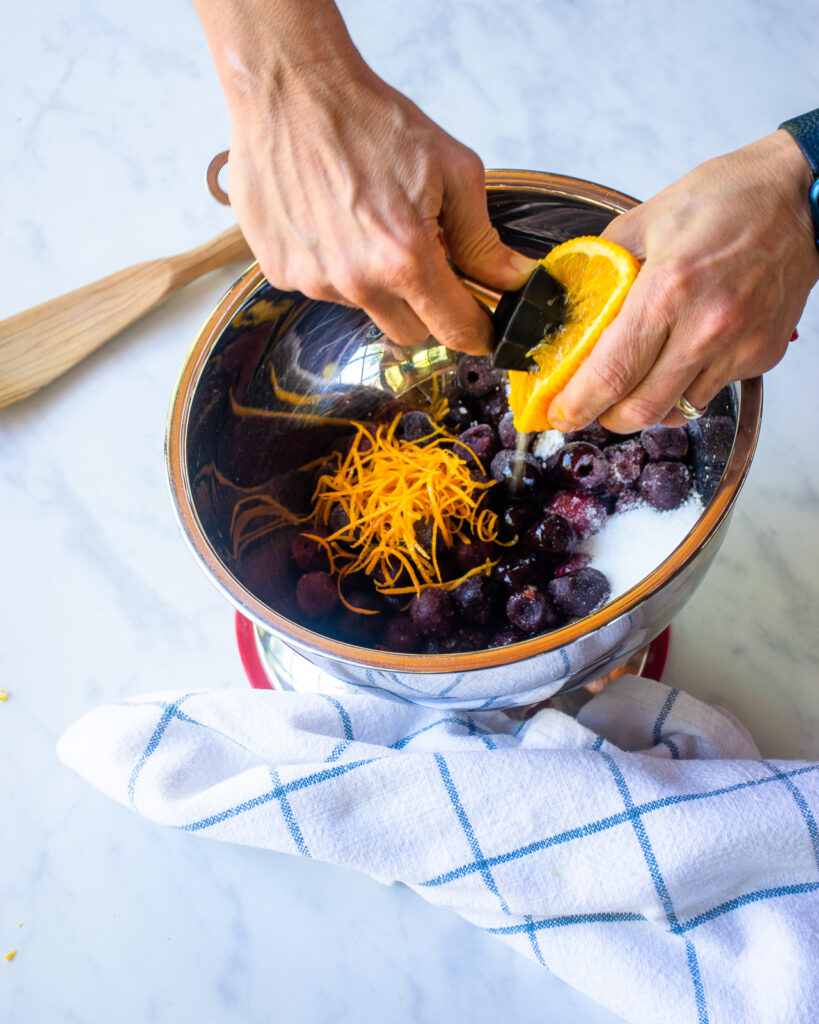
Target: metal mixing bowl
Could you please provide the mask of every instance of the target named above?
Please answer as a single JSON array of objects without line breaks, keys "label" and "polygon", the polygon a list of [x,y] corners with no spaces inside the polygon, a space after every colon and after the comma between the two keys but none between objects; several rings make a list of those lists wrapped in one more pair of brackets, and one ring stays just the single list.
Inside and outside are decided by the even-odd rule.
[{"label": "metal mixing bowl", "polygon": [[[506,647],[449,655],[405,655],[356,646],[317,633],[295,621],[292,572],[280,533],[265,531],[273,497],[291,508],[304,507],[312,475],[299,468],[324,453],[345,429],[346,418],[366,416],[396,393],[452,369],[452,355],[439,347],[409,351],[389,344],[361,311],[319,302],[269,286],[255,263],[225,294],[207,320],[186,359],[171,403],[165,451],[171,494],[184,536],[207,575],[243,615],[339,680],[432,705],[466,707],[523,705],[584,684],[627,662],[669,624],[703,578],[725,535],[731,510],[752,459],[761,418],[762,382],[756,379],[728,387],[711,403],[708,416],[690,426],[696,480],[707,507],[676,550],[641,582],[593,614],[553,632]],[[490,171],[487,175],[488,212],[505,243],[536,257],[570,236],[599,233],[613,216],[633,206],[636,200],[590,182],[535,172]],[[260,526],[258,542],[241,552],[235,550],[233,519],[239,513]]]}]

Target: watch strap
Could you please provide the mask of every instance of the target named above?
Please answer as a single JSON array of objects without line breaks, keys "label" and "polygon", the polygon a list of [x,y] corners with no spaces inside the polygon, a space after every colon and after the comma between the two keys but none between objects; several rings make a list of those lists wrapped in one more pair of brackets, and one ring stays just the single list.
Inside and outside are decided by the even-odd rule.
[{"label": "watch strap", "polygon": [[789,132],[799,146],[812,172],[814,180],[810,189],[808,199],[814,225],[816,243],[819,248],[819,108],[783,122],[779,127]]}]

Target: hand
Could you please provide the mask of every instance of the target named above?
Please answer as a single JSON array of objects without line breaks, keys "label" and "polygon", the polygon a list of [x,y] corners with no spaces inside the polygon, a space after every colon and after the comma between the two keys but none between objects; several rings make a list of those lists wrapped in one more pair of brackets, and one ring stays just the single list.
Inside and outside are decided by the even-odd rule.
[{"label": "hand", "polygon": [[673,407],[682,394],[695,407],[704,407],[728,382],[754,377],[772,368],[783,356],[811,289],[819,277],[819,261],[807,199],[811,175],[802,153],[789,134],[780,130],[742,149],[702,164],[648,201],[613,220],[602,234],[633,252],[644,264],[618,315],[550,408],[550,418],[564,430],[575,429],[597,418],[612,431],[627,433],[661,422],[679,426],[685,419]]},{"label": "hand", "polygon": [[477,354],[491,351],[491,321],[458,281],[446,261],[446,252],[462,272],[499,289],[520,288],[535,264],[502,244],[487,215],[484,168],[478,157],[439,128],[410,101],[377,78],[359,59],[336,61],[282,75],[276,91],[262,106],[242,104],[234,113],[229,165],[229,195],[248,243],[267,278],[280,289],[300,291],[314,298],[362,307],[391,340],[408,345],[419,344],[431,334],[447,347]]}]

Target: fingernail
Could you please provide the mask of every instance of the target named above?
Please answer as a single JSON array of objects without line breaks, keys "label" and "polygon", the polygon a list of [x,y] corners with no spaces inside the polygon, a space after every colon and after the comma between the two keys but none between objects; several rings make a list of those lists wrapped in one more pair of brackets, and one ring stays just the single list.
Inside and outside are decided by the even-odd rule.
[{"label": "fingernail", "polygon": [[531,275],[537,265],[537,261],[529,258],[520,253],[512,251],[509,262],[514,270],[522,274]]},{"label": "fingernail", "polygon": [[791,342],[795,341],[799,338],[798,330],[796,329],[795,328],[790,339]]}]

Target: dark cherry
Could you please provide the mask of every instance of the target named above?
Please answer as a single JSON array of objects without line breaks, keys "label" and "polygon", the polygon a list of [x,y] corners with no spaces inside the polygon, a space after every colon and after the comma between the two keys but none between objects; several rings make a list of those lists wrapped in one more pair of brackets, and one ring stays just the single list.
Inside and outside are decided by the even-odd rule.
[{"label": "dark cherry", "polygon": [[454,559],[461,574],[465,573],[483,564],[489,559],[494,560],[497,556],[497,546],[490,542],[473,539],[470,544],[463,541],[456,541],[453,550]]},{"label": "dark cherry", "polygon": [[641,495],[649,505],[659,510],[669,510],[678,507],[688,496],[691,485],[691,476],[687,466],[682,463],[661,461],[648,464],[641,474],[639,488]]},{"label": "dark cherry", "polygon": [[401,653],[416,653],[422,645],[422,634],[408,614],[399,614],[390,619],[384,631],[383,646],[389,650]]},{"label": "dark cherry", "polygon": [[464,355],[459,361],[456,368],[456,377],[459,384],[467,395],[474,398],[481,398],[504,382],[506,375],[505,371],[495,369],[491,363],[491,356],[474,356]]},{"label": "dark cherry", "polygon": [[339,627],[341,634],[355,643],[360,643],[378,634],[384,618],[384,602],[377,594],[371,591],[352,591],[344,595],[347,602],[354,607],[377,613],[375,614],[365,614],[353,611],[345,607],[339,618]]},{"label": "dark cherry", "polygon": [[[498,426],[498,434],[502,447],[508,449],[516,449],[518,444],[518,440],[521,436],[514,426],[514,416],[512,412],[508,412],[501,419]],[[526,435],[528,445],[529,435]]]},{"label": "dark cherry", "polygon": [[655,461],[685,458],[688,451],[688,435],[684,427],[669,427],[661,425],[655,425],[642,431],[640,435],[640,441],[650,461]]},{"label": "dark cherry", "polygon": [[380,405],[372,417],[372,422],[377,425],[384,424],[390,424],[397,417],[416,410],[411,404],[397,400],[389,400]]},{"label": "dark cherry", "polygon": [[585,568],[591,564],[591,556],[583,552],[575,552],[568,556],[566,560],[555,567],[553,575],[555,579],[559,578],[580,569]]},{"label": "dark cherry", "polygon": [[614,506],[614,514],[618,514],[644,505],[645,503],[637,490],[628,489],[622,492],[618,495]]},{"label": "dark cherry", "polygon": [[403,414],[397,430],[398,436],[405,441],[414,442],[421,445],[436,435],[435,423],[427,413],[417,410]]},{"label": "dark cherry", "polygon": [[611,433],[596,420],[577,431],[573,431],[565,433],[565,440],[566,444],[580,441],[589,442],[599,447],[605,444],[612,437]]},{"label": "dark cherry", "polygon": [[581,617],[590,613],[607,599],[610,593],[610,586],[606,577],[596,569],[588,567],[579,569],[552,580],[548,585],[548,592],[557,607],[570,616]]},{"label": "dark cherry", "polygon": [[454,633],[445,637],[431,637],[425,643],[423,653],[430,654],[447,654],[464,653],[485,648],[487,644],[487,635],[484,630],[472,627],[464,627],[459,629]]},{"label": "dark cherry", "polygon": [[338,596],[336,583],[334,579],[329,573],[317,571],[307,573],[300,577],[296,586],[296,600],[301,611],[308,617],[315,618],[326,615],[333,611],[338,603]]},{"label": "dark cherry", "polygon": [[325,538],[328,536],[330,531],[324,526],[319,525],[299,534],[293,540],[291,548],[292,557],[301,571],[305,573],[315,571],[327,572],[330,568],[330,562],[327,549],[306,533]]},{"label": "dark cherry", "polygon": [[556,625],[559,620],[555,609],[547,594],[537,586],[528,585],[510,594],[506,604],[506,614],[512,625],[526,633],[537,633]]},{"label": "dark cherry", "polygon": [[479,418],[477,408],[470,400],[462,397],[450,400],[448,411],[443,418],[442,423],[449,431],[458,434],[477,422]]},{"label": "dark cherry", "polygon": [[577,441],[565,445],[557,454],[555,469],[559,478],[564,485],[580,490],[589,490],[599,487],[605,483],[609,473],[609,462],[599,447],[585,441]]},{"label": "dark cherry", "polygon": [[331,533],[335,533],[349,526],[350,524],[350,519],[344,507],[339,502],[332,506],[329,516],[329,528]]},{"label": "dark cherry", "polygon": [[542,577],[542,569],[541,560],[531,552],[522,552],[514,550],[494,566],[491,572],[491,577],[509,591],[517,590],[528,584],[537,582]]},{"label": "dark cherry", "polygon": [[502,419],[509,411],[509,404],[505,386],[501,386],[490,392],[480,401],[480,405],[483,419],[497,429],[498,426]]},{"label": "dark cherry", "polygon": [[498,450],[498,441],[494,430],[489,424],[481,423],[468,428],[459,435],[458,442],[453,445],[453,451],[469,465],[476,467],[476,457],[484,472],[488,470],[493,458]]},{"label": "dark cherry", "polygon": [[491,580],[482,576],[474,576],[465,580],[451,592],[451,596],[458,611],[463,619],[478,626],[487,626],[493,614],[497,585]]},{"label": "dark cherry", "polygon": [[548,556],[562,553],[568,550],[575,540],[575,532],[569,523],[563,516],[552,513],[546,513],[527,530],[523,539],[524,546],[537,554]]},{"label": "dark cherry", "polygon": [[604,454],[609,463],[609,475],[607,483],[607,488],[610,494],[618,493],[633,485],[638,481],[646,460],[646,451],[637,439],[630,439],[625,441],[609,445],[605,450]]},{"label": "dark cherry", "polygon": [[600,498],[589,493],[570,491],[558,491],[547,504],[544,510],[563,516],[571,525],[580,539],[585,539],[600,530],[604,525],[607,518],[607,511],[606,506]]},{"label": "dark cherry", "polygon": [[495,648],[509,645],[520,642],[526,639],[526,635],[516,628],[512,626],[508,626],[495,633],[487,643],[487,648]]},{"label": "dark cherry", "polygon": [[441,637],[448,635],[454,626],[455,612],[449,594],[441,588],[431,587],[423,590],[411,600],[409,611],[412,620],[420,631],[426,636]]},{"label": "dark cherry", "polygon": [[521,453],[508,449],[502,449],[491,459],[490,474],[498,483],[499,489],[509,497],[522,500],[533,495],[540,483],[542,475],[541,465],[538,459],[527,452]]},{"label": "dark cherry", "polygon": [[520,538],[527,527],[532,522],[533,512],[531,505],[524,503],[504,504],[498,515],[498,523],[501,539],[506,542],[511,541],[516,537]]}]

